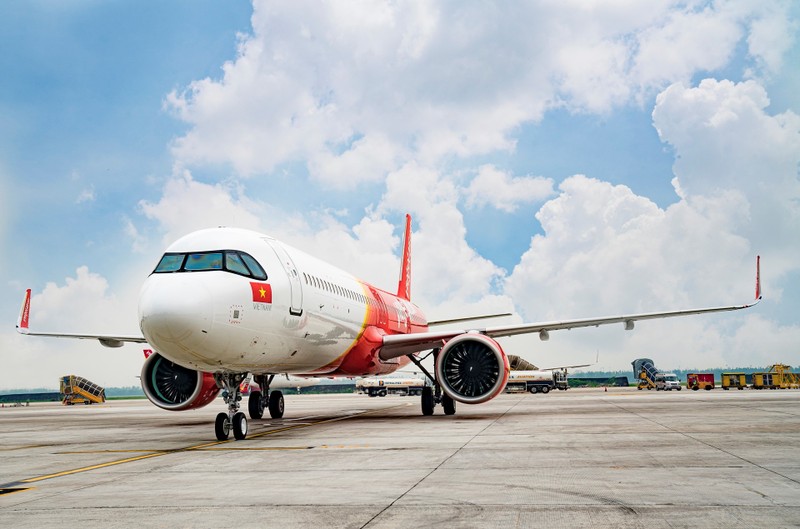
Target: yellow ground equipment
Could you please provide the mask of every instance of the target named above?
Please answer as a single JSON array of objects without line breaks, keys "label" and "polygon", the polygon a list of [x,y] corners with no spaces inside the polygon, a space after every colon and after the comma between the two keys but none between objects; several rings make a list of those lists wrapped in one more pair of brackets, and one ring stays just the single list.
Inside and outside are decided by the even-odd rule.
[{"label": "yellow ground equipment", "polygon": [[93,383],[82,377],[71,375],[67,375],[60,378],[60,391],[62,395],[62,403],[66,405],[70,405],[78,403],[88,404],[105,402],[105,392],[103,388]]},{"label": "yellow ground equipment", "polygon": [[745,373],[733,372],[727,373],[721,373],[721,384],[723,389],[727,390],[731,388],[736,388],[740,390],[744,389],[747,386]]},{"label": "yellow ground equipment", "polygon": [[775,364],[771,366],[769,371],[764,373],[753,373],[753,389],[779,389],[796,388],[800,387],[800,376],[790,371],[791,367],[787,365],[779,364]]},{"label": "yellow ground equipment", "polygon": [[633,360],[632,364],[634,373],[638,381],[636,388],[640,390],[645,388],[649,390],[656,387],[655,378],[658,371],[655,367],[652,359],[644,358]]},{"label": "yellow ground equipment", "polygon": [[696,391],[700,389],[711,390],[715,388],[714,373],[689,373],[687,376],[687,388],[691,389]]}]

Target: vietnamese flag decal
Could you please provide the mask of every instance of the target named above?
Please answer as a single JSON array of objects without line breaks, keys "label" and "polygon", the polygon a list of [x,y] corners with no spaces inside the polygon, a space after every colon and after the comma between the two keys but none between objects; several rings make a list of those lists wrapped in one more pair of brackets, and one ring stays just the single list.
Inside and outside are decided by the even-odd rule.
[{"label": "vietnamese flag decal", "polygon": [[252,298],[253,302],[272,303],[272,294],[271,285],[267,283],[255,282],[250,282],[251,287],[252,291]]}]

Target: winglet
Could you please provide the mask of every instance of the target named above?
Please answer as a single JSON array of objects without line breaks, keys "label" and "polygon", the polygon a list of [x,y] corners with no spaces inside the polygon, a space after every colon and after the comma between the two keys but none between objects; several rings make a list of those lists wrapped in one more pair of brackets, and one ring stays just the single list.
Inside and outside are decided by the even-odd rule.
[{"label": "winglet", "polygon": [[760,271],[760,256],[757,256],[757,261],[756,282],[755,299],[760,300],[762,296],[761,292]]},{"label": "winglet", "polygon": [[31,289],[27,289],[23,302],[20,313],[19,318],[16,326],[19,333],[28,334],[29,324],[30,309],[31,295]]},{"label": "winglet", "polygon": [[401,266],[401,273],[399,282],[397,296],[402,299],[406,300],[410,300],[411,274],[410,249],[411,235],[411,216],[406,213],[406,223],[404,241],[403,254]]}]

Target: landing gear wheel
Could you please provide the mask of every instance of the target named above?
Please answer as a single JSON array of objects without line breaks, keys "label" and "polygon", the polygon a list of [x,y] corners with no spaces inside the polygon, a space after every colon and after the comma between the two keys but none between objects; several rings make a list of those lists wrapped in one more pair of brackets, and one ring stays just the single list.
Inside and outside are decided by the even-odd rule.
[{"label": "landing gear wheel", "polygon": [[247,434],[247,420],[245,414],[242,412],[238,412],[234,414],[232,422],[234,437],[237,440],[244,440]]},{"label": "landing gear wheel", "polygon": [[550,390],[551,389],[547,386],[542,386],[540,389],[540,390],[543,394],[547,394]]},{"label": "landing gear wheel", "polygon": [[429,416],[433,415],[434,411],[435,403],[433,393],[433,389],[427,386],[423,388],[421,396],[421,408],[423,416]]},{"label": "landing gear wheel", "polygon": [[447,395],[443,395],[441,402],[443,409],[445,415],[454,415],[456,411],[456,401]]},{"label": "landing gear wheel", "polygon": [[224,441],[228,439],[231,427],[231,424],[227,413],[222,412],[217,415],[215,422],[215,432],[217,440]]},{"label": "landing gear wheel", "polygon": [[264,413],[265,407],[264,399],[262,397],[262,392],[258,391],[254,391],[250,393],[248,400],[248,408],[249,414],[251,419],[257,420],[262,418]]},{"label": "landing gear wheel", "polygon": [[284,400],[283,395],[281,391],[272,391],[269,395],[269,408],[270,416],[275,419],[283,418],[284,413]]}]

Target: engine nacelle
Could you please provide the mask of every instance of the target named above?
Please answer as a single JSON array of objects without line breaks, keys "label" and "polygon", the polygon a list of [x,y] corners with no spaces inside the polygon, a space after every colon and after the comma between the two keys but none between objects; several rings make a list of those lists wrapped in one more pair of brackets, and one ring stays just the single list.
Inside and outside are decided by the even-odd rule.
[{"label": "engine nacelle", "polygon": [[203,407],[208,404],[216,397],[220,390],[214,379],[213,374],[186,368],[175,363],[165,358],[158,353],[154,353],[147,358],[143,366],[141,374],[141,385],[148,399],[158,407],[172,411],[178,411]]},{"label": "engine nacelle", "polygon": [[485,402],[495,397],[503,391],[508,380],[510,368],[508,359],[501,347],[496,341],[484,335],[475,333],[460,334],[447,342],[438,356],[436,367],[436,377],[444,392],[456,401],[468,404],[476,404]]}]

